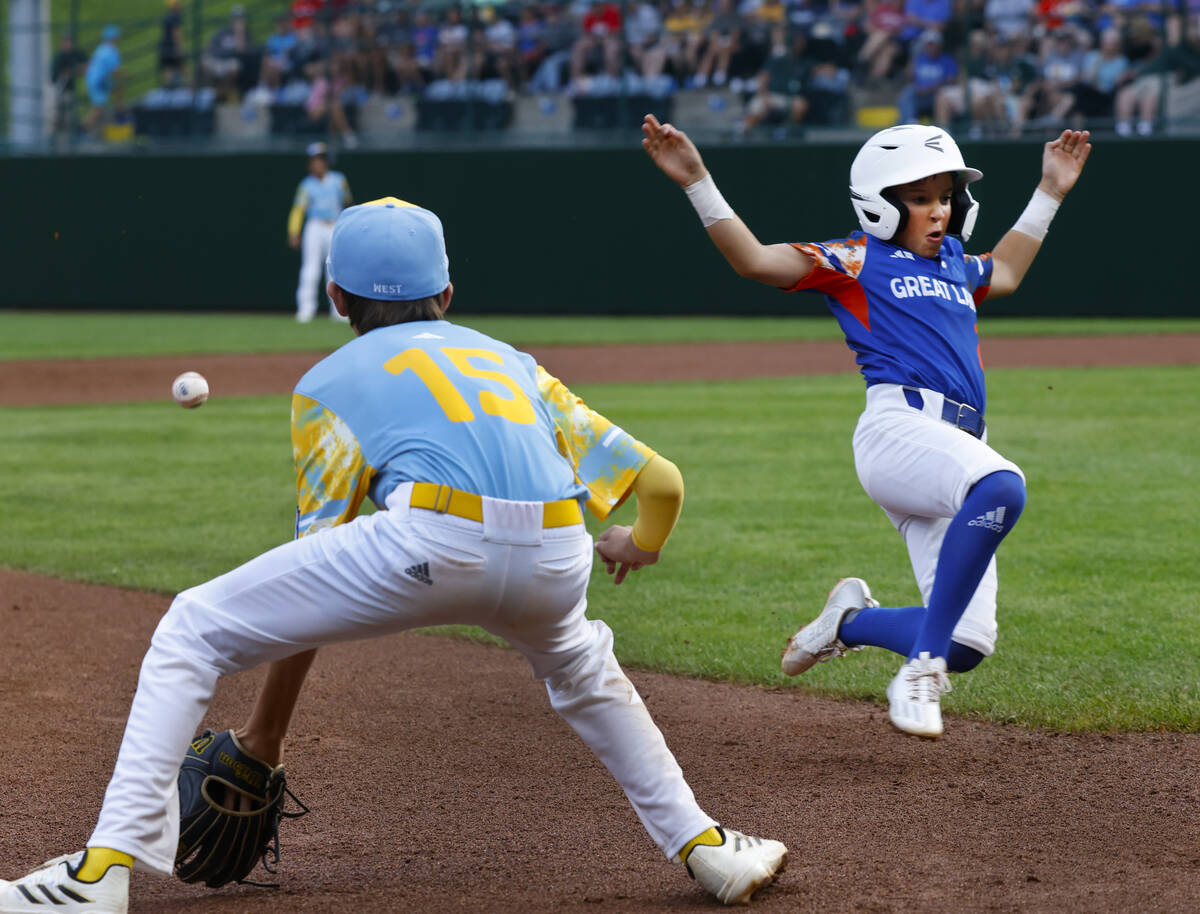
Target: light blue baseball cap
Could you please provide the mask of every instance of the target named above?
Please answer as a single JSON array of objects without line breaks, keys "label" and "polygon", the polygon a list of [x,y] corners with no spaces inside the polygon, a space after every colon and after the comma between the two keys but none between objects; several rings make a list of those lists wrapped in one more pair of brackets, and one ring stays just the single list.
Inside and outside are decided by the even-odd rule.
[{"label": "light blue baseball cap", "polygon": [[348,208],[341,213],[334,227],[327,263],[328,278],[343,289],[364,298],[393,301],[410,301],[437,295],[449,286],[448,260],[441,221],[433,212],[394,197],[386,197]]},{"label": "light blue baseball cap", "polygon": [[101,34],[102,40],[108,41],[118,39],[121,34],[120,28],[115,25],[111,24],[104,27]]}]

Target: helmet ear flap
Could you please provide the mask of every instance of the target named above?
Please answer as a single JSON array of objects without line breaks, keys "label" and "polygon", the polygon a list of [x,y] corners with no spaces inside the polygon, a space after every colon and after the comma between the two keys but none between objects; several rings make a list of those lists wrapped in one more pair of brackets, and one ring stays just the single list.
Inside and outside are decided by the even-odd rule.
[{"label": "helmet ear flap", "polygon": [[852,186],[850,190],[851,202],[864,232],[886,241],[891,240],[907,218],[907,211],[902,205],[898,208],[892,201],[877,193],[861,193]]},{"label": "helmet ear flap", "polygon": [[964,242],[970,239],[978,214],[979,204],[971,195],[965,182],[961,184],[957,182],[951,198],[951,215],[947,225],[947,233],[960,236]]},{"label": "helmet ear flap", "polygon": [[909,218],[909,213],[906,206],[899,198],[892,189],[888,188],[881,192],[882,198],[893,206],[899,214],[899,218],[895,229],[890,237],[883,240],[890,240],[904,230]]}]

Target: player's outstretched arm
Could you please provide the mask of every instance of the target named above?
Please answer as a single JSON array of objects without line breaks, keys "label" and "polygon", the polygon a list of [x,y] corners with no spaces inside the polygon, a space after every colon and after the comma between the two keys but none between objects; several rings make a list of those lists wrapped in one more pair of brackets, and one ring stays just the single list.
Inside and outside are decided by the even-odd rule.
[{"label": "player's outstretched arm", "polygon": [[596,550],[605,564],[607,572],[614,575],[614,584],[620,584],[628,573],[657,562],[662,549],[674,528],[682,507],[684,491],[682,475],[673,463],[657,454],[642,468],[632,486],[637,500],[638,517],[633,526],[613,525],[597,536]]},{"label": "player's outstretched arm", "polygon": [[660,170],[682,187],[699,215],[712,241],[739,275],[777,287],[792,288],[812,271],[814,264],[807,255],[788,244],[763,245],[728,205],[717,189],[696,147],[687,134],[670,124],[661,124],[653,114],[644,117],[642,145]]},{"label": "player's outstretched arm", "polygon": [[1002,238],[993,251],[993,275],[987,298],[1006,296],[1016,291],[1041,247],[1050,222],[1067,193],[1074,187],[1091,152],[1089,131],[1064,130],[1058,138],[1046,144],[1043,151],[1042,177],[1028,206],[1012,229]]}]

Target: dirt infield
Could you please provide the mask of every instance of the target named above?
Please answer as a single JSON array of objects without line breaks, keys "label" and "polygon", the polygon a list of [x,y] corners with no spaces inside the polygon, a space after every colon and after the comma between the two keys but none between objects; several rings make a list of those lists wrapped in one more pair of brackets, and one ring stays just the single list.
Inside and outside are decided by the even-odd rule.
[{"label": "dirt infield", "polygon": [[[706,810],[734,827],[783,839],[792,849],[788,870],[753,906],[764,912],[916,911],[1043,912],[1197,911],[1200,904],[1200,737],[1174,734],[1063,735],[948,718],[947,736],[932,744],[891,731],[882,704],[820,700],[796,688],[756,688],[631,672]],[[298,708],[287,760],[291,784],[314,813],[284,826],[279,890],[237,887],[214,891],[147,876],[135,877],[133,912],[645,912],[713,909],[706,895],[658,854],[610,777],[556,716],[517,653],[460,641],[409,634],[323,650]],[[169,598],[1,570],[0,735],[7,750],[0,793],[0,876],[11,878],[48,857],[83,845],[95,820],[149,637]],[[216,393],[285,393],[314,357],[253,356],[86,363],[0,363],[0,404],[87,402],[165,397],[172,376],[187,367],[208,373]],[[853,370],[851,355],[840,343],[530,350],[573,382],[646,379],[639,371],[680,379]],[[1200,363],[1200,336],[989,341],[988,365]],[[248,711],[260,672],[223,680],[208,721],[217,727],[238,724]]]},{"label": "dirt infield", "polygon": [[[0,406],[133,401],[168,397],[171,380],[184,369],[204,373],[215,396],[286,393],[324,353],[264,353],[251,355],[168,356],[133,359],[56,360],[0,362]],[[673,345],[525,347],[547,370],[576,384],[617,381],[718,380],[856,371],[852,352],[841,342],[750,342]],[[1200,363],[1200,334],[1159,334],[1130,337],[1104,336],[1015,338],[998,337],[986,341],[982,352],[988,367],[1066,367]]]}]

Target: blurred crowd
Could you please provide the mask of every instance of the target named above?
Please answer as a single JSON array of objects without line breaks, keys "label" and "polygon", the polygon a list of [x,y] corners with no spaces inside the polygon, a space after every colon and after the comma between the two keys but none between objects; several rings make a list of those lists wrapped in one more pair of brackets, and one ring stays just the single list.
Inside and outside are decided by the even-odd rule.
[{"label": "blurred crowd", "polygon": [[[1200,76],[1200,0],[653,0],[499,3],[432,6],[424,0],[296,0],[272,21],[239,6],[207,43],[199,63],[199,82],[212,88],[220,102],[255,98],[303,106],[311,118],[324,118],[349,142],[354,134],[346,111],[373,96],[420,95],[429,99],[475,98],[498,101],[520,94],[669,96],[678,90],[725,86],[742,98],[741,129],[794,124],[836,125],[852,122],[854,102],[894,107],[900,122],[923,120],[984,134],[1012,134],[1028,127],[1111,125],[1122,134],[1150,135],[1162,122],[1167,93],[1187,86],[1199,114]],[[183,8],[179,0],[168,0],[159,49],[159,70],[165,87],[184,80]]]}]

